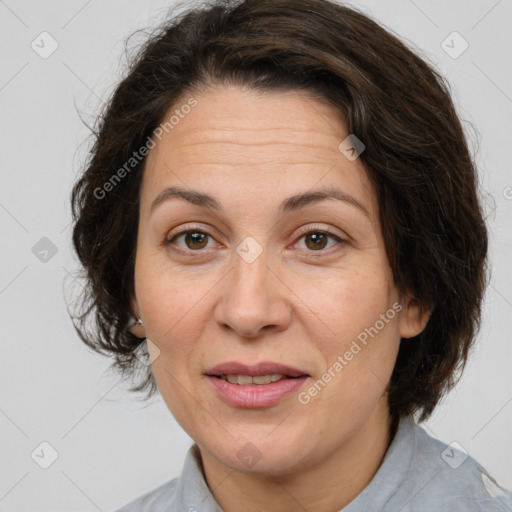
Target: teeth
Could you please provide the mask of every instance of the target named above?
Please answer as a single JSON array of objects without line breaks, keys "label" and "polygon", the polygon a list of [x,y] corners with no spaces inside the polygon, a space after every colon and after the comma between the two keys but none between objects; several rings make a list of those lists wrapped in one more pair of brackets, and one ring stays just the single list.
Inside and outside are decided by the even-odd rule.
[{"label": "teeth", "polygon": [[221,378],[233,384],[244,385],[256,384],[258,385],[269,384],[273,382],[276,382],[286,377],[280,374],[267,375],[258,376],[238,375],[222,375]]},{"label": "teeth", "polygon": [[247,385],[252,384],[252,377],[250,376],[242,375],[238,375],[238,384],[241,385]]}]

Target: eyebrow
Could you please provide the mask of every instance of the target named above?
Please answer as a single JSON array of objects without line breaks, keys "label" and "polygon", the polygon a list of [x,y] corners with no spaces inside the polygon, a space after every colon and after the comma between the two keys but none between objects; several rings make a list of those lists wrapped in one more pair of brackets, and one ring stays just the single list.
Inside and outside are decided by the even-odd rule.
[{"label": "eyebrow", "polygon": [[[316,203],[328,199],[335,199],[346,203],[357,208],[370,218],[368,210],[354,197],[339,189],[331,186],[313,191],[297,194],[286,198],[281,204],[279,208],[280,214],[298,210],[309,204]],[[172,199],[179,198],[195,205],[218,212],[224,212],[222,205],[216,198],[207,194],[197,191],[184,189],[176,187],[168,187],[159,193],[152,203],[150,208],[150,212],[154,211],[156,207],[165,202]]]}]

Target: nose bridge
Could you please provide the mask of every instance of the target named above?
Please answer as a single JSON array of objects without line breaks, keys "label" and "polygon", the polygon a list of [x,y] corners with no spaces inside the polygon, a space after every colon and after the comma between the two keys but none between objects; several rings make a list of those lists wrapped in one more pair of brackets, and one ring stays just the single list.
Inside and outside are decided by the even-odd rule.
[{"label": "nose bridge", "polygon": [[276,326],[281,329],[285,327],[289,321],[290,314],[283,288],[279,284],[278,279],[269,268],[271,256],[254,238],[248,237],[242,241],[236,249],[236,253],[233,259],[233,267],[231,272],[226,276],[227,284],[220,302],[216,310],[216,318],[219,323],[227,325],[243,336],[256,336],[261,329],[266,326]]},{"label": "nose bridge", "polygon": [[247,237],[236,249],[237,254],[234,258],[234,266],[232,274],[232,283],[233,287],[232,291],[239,295],[241,294],[241,298],[247,295],[247,298],[259,297],[263,298],[262,294],[268,294],[269,268],[268,269],[269,252],[264,250],[262,246],[252,237]]}]

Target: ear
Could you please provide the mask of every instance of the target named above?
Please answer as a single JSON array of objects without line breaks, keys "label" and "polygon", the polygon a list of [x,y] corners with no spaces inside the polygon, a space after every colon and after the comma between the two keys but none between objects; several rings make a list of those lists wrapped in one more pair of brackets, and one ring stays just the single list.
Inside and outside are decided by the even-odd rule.
[{"label": "ear", "polygon": [[410,338],[416,336],[422,332],[426,326],[431,315],[433,308],[431,307],[427,308],[419,302],[416,298],[409,294],[407,294],[404,300],[400,318],[400,334],[402,338]]},{"label": "ear", "polygon": [[132,311],[134,311],[136,315],[131,324],[129,325],[128,330],[134,335],[139,338],[145,338],[145,328],[140,318],[139,309],[138,305],[135,299],[132,299],[131,305],[132,307]]}]

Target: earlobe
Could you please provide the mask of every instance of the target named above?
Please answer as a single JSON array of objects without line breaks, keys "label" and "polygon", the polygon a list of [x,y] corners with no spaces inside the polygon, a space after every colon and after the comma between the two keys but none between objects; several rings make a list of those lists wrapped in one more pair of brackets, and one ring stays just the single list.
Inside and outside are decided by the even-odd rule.
[{"label": "earlobe", "polygon": [[128,325],[128,329],[130,333],[139,338],[145,338],[145,329],[141,319],[140,318],[139,308],[135,297],[132,297],[131,304],[132,312],[134,312],[135,316],[131,318],[131,320]]},{"label": "earlobe", "polygon": [[414,296],[407,296],[400,318],[400,334],[402,338],[410,338],[416,336],[422,332],[426,326],[431,315],[433,308],[425,308]]},{"label": "earlobe", "polygon": [[130,332],[134,335],[139,338],[145,338],[145,329],[141,319],[139,318],[133,318],[131,322],[128,327],[129,332]]}]

